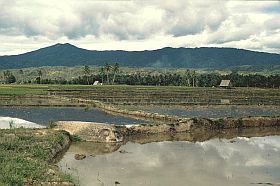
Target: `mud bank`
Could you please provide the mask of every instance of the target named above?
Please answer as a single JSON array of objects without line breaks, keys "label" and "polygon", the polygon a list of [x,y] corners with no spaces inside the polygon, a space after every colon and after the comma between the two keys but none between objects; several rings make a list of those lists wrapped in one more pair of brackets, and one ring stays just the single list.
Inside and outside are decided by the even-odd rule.
[{"label": "mud bank", "polygon": [[54,144],[56,145],[50,149],[49,158],[49,162],[56,162],[58,158],[62,156],[64,152],[66,152],[70,145],[71,144],[70,135],[66,134],[65,135],[64,133],[63,138],[61,143]]},{"label": "mud bank", "polygon": [[70,102],[76,102],[79,104],[91,105],[102,110],[111,114],[113,113],[118,114],[119,114],[135,118],[144,119],[151,119],[156,121],[160,121],[170,123],[178,122],[182,120],[184,120],[185,119],[177,116],[175,116],[165,115],[157,113],[151,113],[143,111],[133,111],[125,109],[122,109],[111,105],[105,104],[99,101],[95,100],[90,100],[78,98],[71,98],[61,97],[61,99],[66,100],[67,100]]},{"label": "mud bank", "polygon": [[89,122],[65,121],[57,122],[57,129],[67,131],[72,134],[80,136],[82,140],[88,141],[101,142],[121,142],[130,136],[138,136],[158,134],[171,134],[193,132],[197,130],[214,130],[234,129],[255,128],[276,127],[280,127],[280,117],[248,117],[244,118],[238,118],[240,119],[228,118],[218,119],[214,120],[201,118],[194,118],[190,119],[186,118],[180,121],[173,124],[167,123],[169,124],[151,124],[131,125],[119,126],[121,125],[108,124]]}]

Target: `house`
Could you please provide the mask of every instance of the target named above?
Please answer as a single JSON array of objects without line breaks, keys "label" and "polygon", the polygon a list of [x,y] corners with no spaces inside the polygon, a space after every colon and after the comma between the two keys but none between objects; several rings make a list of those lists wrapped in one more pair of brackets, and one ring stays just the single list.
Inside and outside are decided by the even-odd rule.
[{"label": "house", "polygon": [[222,80],[220,84],[220,87],[227,88],[231,88],[232,86],[231,81],[229,80]]},{"label": "house", "polygon": [[99,85],[99,81],[96,81],[92,84],[95,85]]}]

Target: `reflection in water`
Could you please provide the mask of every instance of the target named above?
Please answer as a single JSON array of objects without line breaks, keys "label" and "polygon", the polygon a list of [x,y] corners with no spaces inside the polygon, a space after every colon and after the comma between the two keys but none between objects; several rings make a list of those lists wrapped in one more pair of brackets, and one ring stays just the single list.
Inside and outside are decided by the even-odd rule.
[{"label": "reflection in water", "polygon": [[20,127],[27,128],[44,128],[44,126],[28,121],[17,118],[5,117],[1,117],[0,115],[0,129],[4,129],[17,128],[22,128]]},{"label": "reflection in water", "polygon": [[[198,134],[187,134],[184,138],[183,135],[170,137],[149,137],[145,140],[139,141],[140,138],[133,138],[123,146],[111,144],[81,143],[72,145],[59,164],[63,170],[69,172],[78,180],[81,185],[114,185],[115,180],[126,186],[137,185],[168,186],[172,185],[177,186],[200,186],[249,185],[247,186],[261,183],[269,183],[276,184],[280,183],[280,136],[254,137],[236,137],[236,135],[245,136],[254,136],[248,131],[234,131],[234,133],[213,133],[204,138],[194,137]],[[279,134],[279,129],[270,131],[268,129],[256,131],[258,136],[269,134]],[[75,153],[85,153],[88,157],[80,162],[74,159]],[[190,139],[190,141],[173,141],[153,142],[162,139],[172,140],[181,139]],[[130,153],[120,153],[120,151],[128,152]]]}]

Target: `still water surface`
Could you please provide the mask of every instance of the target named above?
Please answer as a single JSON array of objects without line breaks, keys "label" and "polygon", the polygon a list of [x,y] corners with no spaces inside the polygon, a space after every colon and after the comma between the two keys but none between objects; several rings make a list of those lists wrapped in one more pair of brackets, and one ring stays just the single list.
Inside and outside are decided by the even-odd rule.
[{"label": "still water surface", "polygon": [[105,123],[122,124],[134,124],[145,123],[145,121],[128,118],[126,117],[109,114],[103,111],[93,108],[88,109],[84,108],[74,107],[0,107],[0,117],[10,117],[22,119],[39,124],[43,125],[47,125],[49,121],[77,121],[100,122]]},{"label": "still water surface", "polygon": [[[163,186],[232,186],[275,185],[280,185],[280,136],[267,136],[265,137],[237,137],[230,139],[217,138],[200,142],[180,141],[172,141],[154,142],[143,144],[129,142],[124,145],[103,144],[89,143],[77,143],[72,145],[59,164],[62,170],[72,175],[81,186],[111,186],[118,182],[124,186],[136,186],[140,185]],[[73,156],[77,153],[83,153],[88,156],[83,160],[75,160]]]},{"label": "still water surface", "polygon": [[186,117],[197,117],[212,118],[231,117],[235,117],[260,116],[278,116],[280,113],[280,107],[278,106],[250,106],[232,105],[228,105],[226,106],[204,106],[182,107],[178,107],[174,106],[168,107],[160,106],[138,107],[130,107],[133,109],[140,109],[149,112],[154,112],[164,114],[181,116]]}]

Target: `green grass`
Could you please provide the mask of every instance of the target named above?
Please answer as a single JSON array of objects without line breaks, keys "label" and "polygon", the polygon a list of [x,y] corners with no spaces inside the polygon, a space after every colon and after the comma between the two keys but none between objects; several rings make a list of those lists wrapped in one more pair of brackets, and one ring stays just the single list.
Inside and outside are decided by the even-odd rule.
[{"label": "green grass", "polygon": [[53,164],[49,163],[51,161],[50,156],[50,150],[59,144],[63,144],[64,135],[66,135],[64,132],[48,130],[18,129],[14,129],[10,130],[0,130],[0,185],[24,185],[28,183],[31,184],[38,184],[42,182],[57,181],[71,181],[70,177],[61,173]]},{"label": "green grass", "polygon": [[0,95],[13,96],[30,95],[42,95],[47,94],[47,92],[48,86],[42,85],[18,85],[14,84],[16,85],[0,85]]}]

